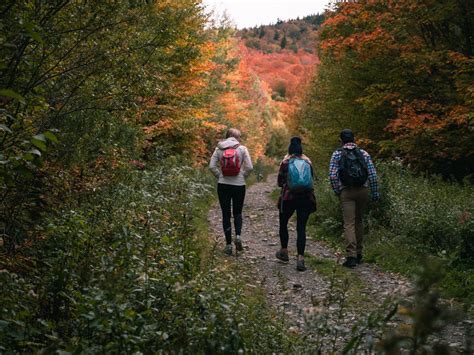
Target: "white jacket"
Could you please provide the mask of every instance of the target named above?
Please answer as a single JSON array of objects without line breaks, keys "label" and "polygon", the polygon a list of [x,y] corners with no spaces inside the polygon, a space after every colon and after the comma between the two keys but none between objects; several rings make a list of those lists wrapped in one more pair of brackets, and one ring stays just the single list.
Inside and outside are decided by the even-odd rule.
[{"label": "white jacket", "polygon": [[249,153],[246,147],[242,145],[238,145],[237,152],[238,156],[241,163],[241,168],[239,174],[235,176],[223,176],[220,166],[220,161],[222,157],[224,150],[229,148],[234,147],[238,144],[240,144],[236,138],[231,137],[226,139],[219,142],[211,158],[210,162],[209,167],[212,172],[218,179],[218,183],[223,184],[239,186],[245,185],[245,180],[249,175],[253,169],[253,167]]}]

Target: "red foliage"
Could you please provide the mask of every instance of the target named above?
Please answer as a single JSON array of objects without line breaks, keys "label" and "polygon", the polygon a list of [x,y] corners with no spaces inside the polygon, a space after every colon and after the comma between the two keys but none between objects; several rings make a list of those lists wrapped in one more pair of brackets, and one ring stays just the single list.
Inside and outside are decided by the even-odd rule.
[{"label": "red foliage", "polygon": [[240,43],[239,48],[242,55],[242,61],[246,71],[251,75],[256,75],[271,88],[275,89],[280,83],[284,83],[286,90],[286,98],[290,100],[294,99],[298,94],[301,87],[305,85],[312,76],[318,60],[316,55],[300,50],[296,53],[292,51],[287,50],[276,53],[272,53],[266,54],[254,49],[247,48],[243,43]]}]

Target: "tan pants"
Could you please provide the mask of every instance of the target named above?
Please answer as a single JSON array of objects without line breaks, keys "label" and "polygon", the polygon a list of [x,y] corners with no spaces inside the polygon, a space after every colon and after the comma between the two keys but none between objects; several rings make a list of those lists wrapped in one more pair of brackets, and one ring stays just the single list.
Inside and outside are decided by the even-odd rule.
[{"label": "tan pants", "polygon": [[344,188],[341,193],[340,198],[344,224],[344,235],[346,243],[346,249],[347,257],[355,257],[359,254],[362,254],[363,244],[363,217],[367,204],[369,196],[368,193],[368,188],[364,187],[353,187],[351,188]]}]

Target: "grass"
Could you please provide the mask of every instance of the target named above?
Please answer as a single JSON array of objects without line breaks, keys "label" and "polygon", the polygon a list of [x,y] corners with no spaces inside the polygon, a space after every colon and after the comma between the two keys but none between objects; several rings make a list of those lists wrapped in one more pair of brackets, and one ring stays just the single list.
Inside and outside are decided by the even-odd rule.
[{"label": "grass", "polygon": [[348,269],[339,264],[334,260],[323,258],[319,258],[309,254],[310,253],[305,253],[305,258],[307,266],[314,270],[313,271],[331,281],[337,283],[339,288],[343,282],[348,282],[349,286],[347,300],[348,307],[352,309],[358,309],[362,306],[367,306],[375,304],[364,291],[367,289],[366,284],[358,275],[354,270]]},{"label": "grass", "polygon": [[273,201],[277,201],[280,195],[281,189],[279,188],[275,188],[269,195],[269,196]]}]

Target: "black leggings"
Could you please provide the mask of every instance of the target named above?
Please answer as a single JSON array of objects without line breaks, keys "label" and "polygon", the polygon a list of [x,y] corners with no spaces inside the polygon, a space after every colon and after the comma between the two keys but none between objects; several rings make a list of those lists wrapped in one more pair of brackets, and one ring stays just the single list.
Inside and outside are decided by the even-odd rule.
[{"label": "black leggings", "polygon": [[234,219],[235,235],[241,235],[242,223],[242,212],[245,195],[245,185],[241,186],[237,186],[224,184],[218,184],[218,195],[222,213],[222,222],[227,245],[232,243],[231,212],[231,205]]},{"label": "black leggings", "polygon": [[292,200],[288,201],[284,201],[281,209],[280,207],[279,220],[280,224],[279,231],[280,240],[282,248],[287,248],[288,246],[289,235],[288,230],[288,224],[289,220],[295,211],[297,215],[297,249],[298,255],[304,255],[306,240],[306,225],[311,211],[305,202],[305,201]]}]

